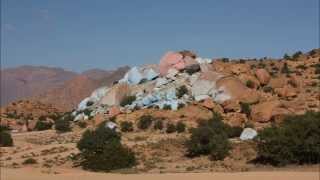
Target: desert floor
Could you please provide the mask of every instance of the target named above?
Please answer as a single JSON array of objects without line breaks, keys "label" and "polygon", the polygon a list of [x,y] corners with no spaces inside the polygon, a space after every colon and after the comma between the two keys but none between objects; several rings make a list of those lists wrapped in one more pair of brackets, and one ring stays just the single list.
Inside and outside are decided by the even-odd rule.
[{"label": "desert floor", "polygon": [[104,180],[108,179],[117,180],[161,180],[159,179],[174,180],[179,179],[190,180],[194,179],[201,180],[210,180],[214,179],[229,180],[237,179],[238,180],[287,180],[319,180],[320,176],[319,172],[283,172],[279,171],[269,172],[252,172],[230,173],[187,173],[165,174],[111,174],[73,171],[60,174],[48,174],[42,173],[37,170],[30,168],[10,169],[3,168],[1,171],[1,180],[57,180]]}]

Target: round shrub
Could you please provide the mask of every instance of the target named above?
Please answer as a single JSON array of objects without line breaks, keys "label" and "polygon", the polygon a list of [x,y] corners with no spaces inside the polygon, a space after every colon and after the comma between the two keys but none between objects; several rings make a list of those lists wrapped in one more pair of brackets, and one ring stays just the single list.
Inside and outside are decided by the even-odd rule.
[{"label": "round shrub", "polygon": [[121,131],[124,132],[132,132],[134,130],[133,127],[133,123],[131,122],[126,121],[122,121],[120,124]]},{"label": "round shrub", "polygon": [[251,80],[247,80],[246,82],[246,86],[249,88],[254,88],[255,86],[254,82]]},{"label": "round shrub", "polygon": [[13,140],[10,133],[8,131],[4,130],[0,130],[0,147],[8,147],[13,146]]},{"label": "round shrub", "polygon": [[55,129],[60,132],[66,132],[71,131],[70,121],[67,120],[63,118],[56,120],[55,123]]},{"label": "round shrub", "polygon": [[30,164],[28,165],[33,164],[37,164],[37,161],[36,160],[32,158],[29,158],[25,160],[21,163],[23,164],[26,165]]},{"label": "round shrub", "polygon": [[153,117],[150,115],[145,115],[141,116],[138,122],[137,127],[140,129],[144,130],[149,128],[153,121]]},{"label": "round shrub", "polygon": [[181,121],[179,121],[176,126],[176,130],[178,133],[182,133],[185,132],[186,128],[186,125]]},{"label": "round shrub", "polygon": [[35,126],[35,130],[40,131],[51,129],[52,129],[53,123],[45,120],[38,120]]},{"label": "round shrub", "polygon": [[228,155],[231,148],[230,142],[228,140],[227,130],[226,125],[222,122],[222,118],[218,113],[214,113],[212,119],[208,120],[203,120],[198,123],[198,128],[191,128],[191,136],[189,140],[187,140],[186,144],[187,152],[187,156],[192,157],[203,155],[210,155],[210,160],[222,160]]},{"label": "round shrub", "polygon": [[162,130],[163,128],[163,121],[162,120],[158,120],[156,121],[155,121],[154,125],[154,129],[157,130]]},{"label": "round shrub", "polygon": [[278,126],[274,126],[267,128],[263,129],[259,134],[257,138],[258,146],[258,155],[257,162],[265,164],[270,164],[280,166],[290,164],[315,164],[320,163],[320,112],[308,112],[303,115],[290,116],[286,117],[282,123]]},{"label": "round shrub", "polygon": [[167,126],[166,133],[168,133],[168,134],[176,132],[177,130],[175,125],[171,123],[168,123]]},{"label": "round shrub", "polygon": [[99,126],[95,131],[89,130],[85,131],[77,145],[77,147],[80,151],[80,155],[82,156],[83,160],[81,164],[85,170],[86,169],[97,171],[108,171],[117,169],[130,168],[136,164],[136,160],[133,152],[129,149],[121,144],[121,138],[120,134],[115,131],[110,129],[103,126]]}]

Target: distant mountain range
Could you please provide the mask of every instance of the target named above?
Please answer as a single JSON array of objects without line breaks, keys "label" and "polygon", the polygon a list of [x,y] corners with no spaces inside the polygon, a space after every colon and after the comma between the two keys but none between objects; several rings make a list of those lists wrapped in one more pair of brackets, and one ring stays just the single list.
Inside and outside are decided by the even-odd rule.
[{"label": "distant mountain range", "polygon": [[74,72],[65,70],[61,68],[55,68],[39,66],[19,66],[21,67],[11,68],[1,70],[1,106],[5,105],[11,102],[22,99],[35,99],[41,102],[53,104],[58,108],[64,109],[64,111],[73,109],[80,101],[91,93],[95,89],[104,85],[109,85],[122,78],[129,68],[128,66],[121,67],[117,69],[113,70],[92,69],[81,73]]}]

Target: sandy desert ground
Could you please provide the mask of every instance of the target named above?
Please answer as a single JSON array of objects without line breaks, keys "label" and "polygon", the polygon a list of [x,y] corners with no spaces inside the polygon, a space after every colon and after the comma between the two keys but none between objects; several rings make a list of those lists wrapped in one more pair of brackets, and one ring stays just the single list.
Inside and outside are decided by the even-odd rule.
[{"label": "sandy desert ground", "polygon": [[254,172],[232,173],[189,173],[167,174],[126,174],[106,174],[102,173],[80,172],[75,171],[71,172],[67,172],[62,174],[45,174],[30,168],[24,168],[22,169],[1,169],[1,180],[66,180],[104,180],[108,179],[117,180],[160,180],[164,179],[169,180],[174,180],[178,179],[191,180],[195,179],[200,180],[210,180],[214,179],[229,180],[257,180],[255,179],[264,180],[319,180],[320,176],[319,172],[283,172],[279,171],[273,172]]}]

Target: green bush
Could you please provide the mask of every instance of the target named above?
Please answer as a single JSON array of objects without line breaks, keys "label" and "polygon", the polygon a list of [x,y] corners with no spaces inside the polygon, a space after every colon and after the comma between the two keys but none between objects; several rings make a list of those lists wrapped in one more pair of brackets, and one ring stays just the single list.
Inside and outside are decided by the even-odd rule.
[{"label": "green bush", "polygon": [[258,145],[257,147],[258,155],[257,162],[267,164],[277,165],[298,164],[313,164],[320,163],[320,112],[308,112],[303,115],[290,116],[286,117],[282,123],[278,126],[274,126],[267,128],[263,129],[259,134],[257,138]]},{"label": "green bush", "polygon": [[212,119],[199,121],[197,128],[191,129],[191,136],[189,140],[187,140],[186,144],[187,152],[187,156],[192,157],[203,155],[210,155],[210,160],[222,160],[228,155],[231,148],[230,142],[228,140],[227,130],[226,126],[222,121],[221,115],[214,113]]},{"label": "green bush", "polygon": [[167,104],[166,103],[163,107],[163,110],[172,110],[171,105]]},{"label": "green bush", "polygon": [[173,133],[177,131],[176,127],[173,123],[169,123],[167,124],[166,133],[171,134],[169,133]]},{"label": "green bush", "polygon": [[163,121],[162,120],[158,120],[156,121],[155,121],[154,125],[154,129],[157,130],[162,130],[163,128]]},{"label": "green bush", "polygon": [[121,100],[120,104],[123,108],[124,106],[132,104],[136,99],[136,96],[126,96]]},{"label": "green bush", "polygon": [[37,164],[37,161],[36,160],[32,158],[27,158],[29,159],[25,159],[22,163],[22,164],[26,165],[30,164],[28,165],[33,164]]},{"label": "green bush", "polygon": [[246,86],[249,88],[254,88],[255,86],[254,82],[251,80],[247,80],[246,82]]},{"label": "green bush", "polygon": [[122,121],[120,124],[121,131],[124,132],[132,132],[134,130],[133,125],[133,123],[131,122],[126,121]]},{"label": "green bush", "polygon": [[142,130],[148,129],[151,125],[153,121],[153,117],[150,115],[145,115],[141,116],[138,122],[137,127]]},{"label": "green bush", "polygon": [[182,121],[179,121],[176,126],[176,131],[179,133],[181,133],[185,132],[186,128],[185,122],[184,124]]},{"label": "green bush", "polygon": [[35,130],[40,131],[51,129],[52,129],[53,123],[48,121],[38,120],[35,126]]},{"label": "green bush", "polygon": [[184,85],[180,86],[177,90],[176,95],[179,99],[180,98],[184,95],[188,93],[188,90],[186,86]]},{"label": "green bush", "polygon": [[70,121],[67,120],[63,118],[56,120],[55,123],[55,127],[56,131],[61,132],[66,132],[71,131]]},{"label": "green bush", "polygon": [[240,102],[241,113],[247,114],[245,115],[248,117],[249,117],[251,112],[250,104],[248,103]]},{"label": "green bush", "polygon": [[6,130],[0,130],[0,147],[8,147],[13,146],[13,140],[10,133]]},{"label": "green bush", "polygon": [[97,171],[107,171],[126,168],[130,168],[136,164],[135,154],[129,149],[121,144],[121,138],[120,134],[115,131],[110,129],[103,126],[99,126],[95,131],[89,130],[85,131],[77,145],[77,147],[80,151],[80,154],[83,160],[81,164],[85,170],[86,169]]}]

